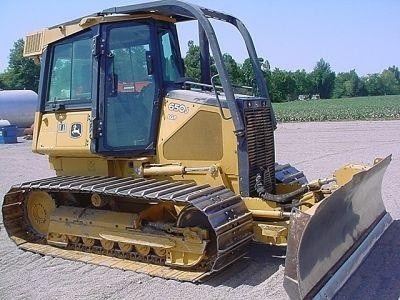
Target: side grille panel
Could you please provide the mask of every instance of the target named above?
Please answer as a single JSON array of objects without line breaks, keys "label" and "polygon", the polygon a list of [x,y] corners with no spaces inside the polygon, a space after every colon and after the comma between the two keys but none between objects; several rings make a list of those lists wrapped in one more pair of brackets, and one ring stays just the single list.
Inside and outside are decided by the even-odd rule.
[{"label": "side grille panel", "polygon": [[246,129],[247,147],[249,168],[248,180],[249,178],[249,190],[250,196],[256,196],[256,192],[254,187],[257,173],[263,172],[264,181],[264,185],[267,191],[271,193],[274,192],[275,184],[275,158],[273,125],[271,115],[271,109],[266,100],[244,101],[243,106]]}]

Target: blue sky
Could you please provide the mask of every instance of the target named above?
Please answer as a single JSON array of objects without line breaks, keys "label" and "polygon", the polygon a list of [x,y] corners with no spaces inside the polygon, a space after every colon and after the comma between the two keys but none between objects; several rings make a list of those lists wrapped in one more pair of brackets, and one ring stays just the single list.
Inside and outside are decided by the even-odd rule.
[{"label": "blue sky", "polygon": [[[245,1],[223,0],[192,0],[191,2],[206,7],[232,14],[242,20],[252,35],[259,56],[268,59],[272,68],[276,67],[287,70],[304,69],[310,72],[319,58],[324,58],[335,72],[342,72],[354,69],[361,75],[379,72],[392,65],[400,66],[400,0],[334,0],[318,1],[304,0],[300,1],[290,0],[249,0]],[[45,0],[33,1],[11,0],[0,0],[0,9],[2,13],[0,32],[1,39],[0,54],[0,73],[8,66],[8,56],[14,42],[27,33],[64,22],[111,7],[138,3],[144,1],[130,0],[81,0],[57,1]],[[246,58],[243,45],[239,40],[239,36],[230,25],[219,25],[216,29],[221,45],[222,51],[230,53],[239,63]],[[179,26],[183,51],[187,49],[186,44],[189,39],[197,40],[197,29],[194,25]]]}]

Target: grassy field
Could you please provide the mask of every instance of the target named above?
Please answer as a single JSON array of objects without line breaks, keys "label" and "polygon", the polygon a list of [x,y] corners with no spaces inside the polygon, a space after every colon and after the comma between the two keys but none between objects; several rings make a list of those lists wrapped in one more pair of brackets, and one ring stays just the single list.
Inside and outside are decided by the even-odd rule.
[{"label": "grassy field", "polygon": [[400,119],[400,95],[386,96],[364,97],[333,99],[319,100],[295,101],[280,103],[272,103],[278,122],[297,122],[320,121],[355,120],[381,120]]}]

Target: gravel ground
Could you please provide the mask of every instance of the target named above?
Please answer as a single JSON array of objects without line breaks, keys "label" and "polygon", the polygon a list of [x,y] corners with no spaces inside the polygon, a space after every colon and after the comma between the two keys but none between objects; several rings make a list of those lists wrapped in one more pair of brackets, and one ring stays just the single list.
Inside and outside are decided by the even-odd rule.
[{"label": "gravel ground", "polygon": [[[143,299],[244,299],[288,299],[282,287],[285,248],[254,245],[246,258],[236,263],[232,267],[203,284],[182,283],[171,280],[160,279],[137,273],[84,264],[21,251],[10,240],[1,224],[0,237],[0,299],[34,299],[38,298],[65,299],[104,299],[136,298]],[[337,299],[398,299],[400,295],[400,256],[398,250],[400,246],[400,204],[396,197],[400,192],[398,181],[400,173],[400,121],[367,122],[286,123],[280,125],[276,132],[277,161],[281,163],[289,162],[305,173],[309,179],[328,176],[330,172],[348,162],[367,164],[372,163],[373,158],[393,154],[393,160],[387,171],[383,185],[383,194],[385,205],[395,221],[385,233],[369,256],[336,296]],[[31,141],[20,140],[19,144],[0,145],[0,200],[12,184],[55,175],[48,167],[47,157],[30,153]]]}]

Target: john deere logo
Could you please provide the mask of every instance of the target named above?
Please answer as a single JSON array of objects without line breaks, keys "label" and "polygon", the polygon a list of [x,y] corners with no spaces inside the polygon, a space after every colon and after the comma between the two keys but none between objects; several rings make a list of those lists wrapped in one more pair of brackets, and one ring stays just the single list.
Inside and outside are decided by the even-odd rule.
[{"label": "john deere logo", "polygon": [[82,124],[80,123],[73,123],[71,126],[70,136],[73,138],[80,138],[82,135]]}]

